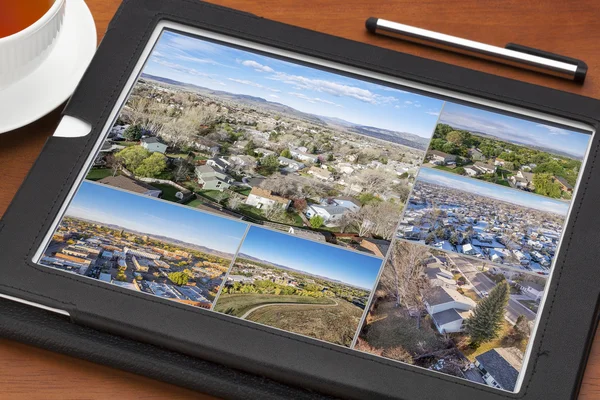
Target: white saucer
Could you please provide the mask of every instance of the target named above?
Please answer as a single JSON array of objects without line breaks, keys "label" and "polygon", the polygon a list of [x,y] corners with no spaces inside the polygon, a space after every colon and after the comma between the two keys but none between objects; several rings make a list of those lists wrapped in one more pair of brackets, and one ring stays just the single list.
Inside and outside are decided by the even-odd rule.
[{"label": "white saucer", "polygon": [[26,125],[42,117],[62,104],[73,92],[95,53],[97,40],[95,24],[91,12],[83,0],[67,0],[63,26],[55,45],[48,57],[40,66],[29,75],[0,91],[0,134]]}]

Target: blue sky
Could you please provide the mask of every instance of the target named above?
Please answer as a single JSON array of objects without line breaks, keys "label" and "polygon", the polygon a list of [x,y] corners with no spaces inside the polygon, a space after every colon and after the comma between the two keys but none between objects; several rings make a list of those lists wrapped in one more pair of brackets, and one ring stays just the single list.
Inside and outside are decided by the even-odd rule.
[{"label": "blue sky", "polygon": [[427,138],[432,136],[443,101],[354,79],[264,56],[172,32],[165,31],[161,36],[144,69],[144,73],[159,76],[216,90],[261,97],[269,101],[281,103],[307,113],[340,118],[353,123],[414,134]]},{"label": "blue sky", "polygon": [[589,135],[565,129],[487,111],[453,103],[447,102],[440,117],[440,123],[445,123],[457,128],[484,133],[515,144],[527,144],[568,153],[582,160],[585,154],[591,136]]},{"label": "blue sky", "polygon": [[417,180],[461,190],[527,207],[559,214],[566,216],[569,206],[568,202],[556,200],[546,197],[492,183],[487,182],[427,167],[420,168]]},{"label": "blue sky", "polygon": [[158,200],[113,189],[107,186],[84,181],[66,212],[66,215],[96,221],[101,223],[118,225],[124,228],[148,234],[160,235],[203,246],[231,254],[235,254],[247,227],[245,224]]},{"label": "blue sky", "polygon": [[306,240],[280,233],[252,226],[249,231],[240,250],[241,253],[276,264],[341,281],[352,285],[371,290],[378,275],[383,260],[358,253],[349,251],[336,247]]}]

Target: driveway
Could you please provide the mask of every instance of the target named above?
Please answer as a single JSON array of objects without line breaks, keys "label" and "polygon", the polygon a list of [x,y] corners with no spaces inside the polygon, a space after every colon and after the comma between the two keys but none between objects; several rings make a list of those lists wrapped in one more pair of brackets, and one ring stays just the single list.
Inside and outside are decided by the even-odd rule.
[{"label": "driveway", "polygon": [[[450,255],[450,257],[456,267],[472,285],[478,294],[484,291],[490,292],[496,285],[496,283],[489,279],[486,275],[481,272],[472,264],[471,260],[454,255]],[[535,320],[536,314],[522,305],[511,295],[506,310],[506,317],[508,321],[514,324],[519,316],[519,315],[523,315],[530,321]]]}]

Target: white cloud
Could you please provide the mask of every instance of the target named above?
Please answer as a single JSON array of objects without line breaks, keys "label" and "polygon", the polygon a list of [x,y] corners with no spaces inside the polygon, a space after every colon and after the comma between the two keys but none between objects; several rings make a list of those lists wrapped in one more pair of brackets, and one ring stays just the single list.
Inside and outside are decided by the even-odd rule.
[{"label": "white cloud", "polygon": [[274,72],[274,70],[268,66],[264,65],[252,60],[246,60],[241,62],[241,64],[245,66],[250,67],[259,72],[265,72],[270,73]]},{"label": "white cloud", "polygon": [[411,105],[414,103],[411,101],[406,100],[405,102],[404,100],[404,104]]},{"label": "white cloud", "polygon": [[301,93],[293,92],[288,92],[289,95],[299,98],[314,104],[315,103],[320,103],[332,105],[339,107],[343,107],[343,106],[334,102],[316,97],[316,98],[311,97]]},{"label": "white cloud", "polygon": [[434,116],[438,116],[439,115],[439,111],[428,111],[424,113],[426,113],[426,114]]},{"label": "white cloud", "polygon": [[272,94],[270,94],[269,97],[277,98],[278,100],[279,96]]},{"label": "white cloud", "polygon": [[193,68],[188,67],[159,58],[153,57],[152,60],[154,63],[161,65],[170,69],[184,74],[196,76],[211,77],[215,75],[205,73],[197,70]]},{"label": "white cloud", "polygon": [[569,135],[569,132],[561,128],[556,127],[542,124],[536,124],[537,128],[538,127],[544,128],[548,130],[550,134],[557,135]]},{"label": "white cloud", "polygon": [[272,76],[268,78],[292,85],[295,89],[300,90],[304,89],[311,90],[322,93],[326,93],[338,97],[349,97],[364,102],[372,104],[381,104],[399,101],[394,97],[381,96],[366,89],[357,87],[319,79],[315,79],[297,75],[292,75],[280,72],[277,72]]},{"label": "white cloud", "polygon": [[258,83],[247,80],[244,80],[232,78],[228,78],[229,81],[232,81],[237,83],[251,86],[259,88],[263,88],[263,85],[258,84]]}]

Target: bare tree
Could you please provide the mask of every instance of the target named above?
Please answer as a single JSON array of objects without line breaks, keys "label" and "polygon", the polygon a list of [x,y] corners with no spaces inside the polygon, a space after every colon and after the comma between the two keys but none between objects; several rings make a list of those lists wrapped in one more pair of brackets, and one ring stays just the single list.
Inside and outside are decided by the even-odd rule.
[{"label": "bare tree", "polygon": [[234,193],[229,198],[227,202],[228,207],[232,210],[236,210],[244,203],[244,199],[241,195]]},{"label": "bare tree", "polygon": [[279,204],[272,205],[274,206],[263,208],[264,217],[265,216],[268,220],[275,221],[280,220],[282,219],[285,212],[284,208]]},{"label": "bare tree", "polygon": [[423,309],[422,292],[428,289],[428,281],[422,277],[425,265],[424,262],[428,255],[428,251],[426,247],[398,241],[393,246],[387,263],[384,269],[380,283],[381,287],[393,296],[396,302],[396,306],[404,305],[407,308],[415,308],[419,310]]},{"label": "bare tree", "polygon": [[173,171],[173,177],[176,183],[186,179],[188,175],[189,169],[189,165],[187,161],[183,159],[180,162],[179,166]]},{"label": "bare tree", "polygon": [[399,204],[397,204],[387,201],[389,202],[375,202],[370,205],[373,209],[372,217],[373,227],[373,233],[381,237],[386,240],[390,240],[394,237],[401,213],[402,210]]},{"label": "bare tree", "polygon": [[384,171],[380,170],[368,169],[363,170],[352,179],[351,182],[359,185],[366,191],[373,194],[385,192],[391,186],[393,181],[393,177],[388,173]]}]

